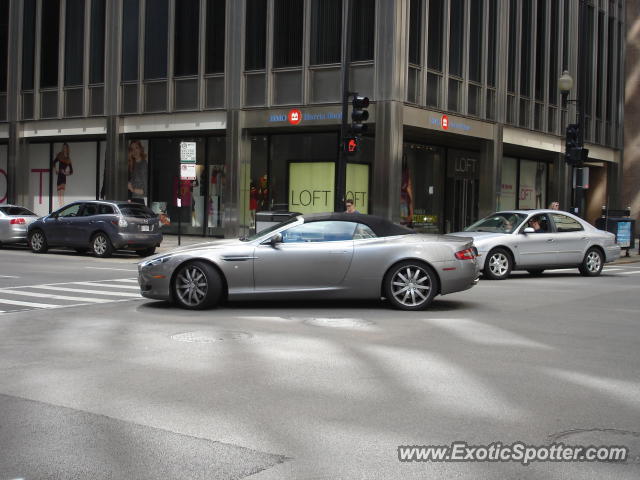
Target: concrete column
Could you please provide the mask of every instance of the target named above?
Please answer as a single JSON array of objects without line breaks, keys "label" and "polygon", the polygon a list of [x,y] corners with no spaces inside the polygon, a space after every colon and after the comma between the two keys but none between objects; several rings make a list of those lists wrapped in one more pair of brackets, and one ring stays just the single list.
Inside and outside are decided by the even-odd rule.
[{"label": "concrete column", "polygon": [[225,205],[223,215],[225,237],[233,237],[246,234],[249,223],[248,219],[244,218],[248,207],[244,204],[248,201],[248,177],[251,165],[251,145],[244,127],[244,116],[242,111],[244,40],[245,1],[227,2],[227,29],[225,42],[228,52],[225,65],[225,94],[227,110],[226,135],[226,180],[223,193]]},{"label": "concrete column", "polygon": [[403,150],[403,117],[408,67],[408,60],[409,2],[395,2],[383,1],[377,3],[376,27],[377,39],[375,55],[376,63],[375,67],[374,98],[376,102],[375,109],[375,149],[373,171],[372,213],[379,215],[394,221],[399,221],[401,173]]},{"label": "concrete column", "polygon": [[8,203],[23,203],[23,199],[18,194],[23,191],[18,186],[19,178],[28,178],[28,157],[24,156],[20,144],[22,136],[19,123],[19,113],[21,74],[21,60],[20,56],[22,36],[22,0],[10,0],[9,12],[8,55],[7,90],[7,117],[9,124],[9,135],[7,153],[7,197]]},{"label": "concrete column", "polygon": [[121,69],[120,54],[121,39],[120,14],[120,8],[121,2],[117,0],[106,0],[105,51],[107,68],[105,72],[105,113],[107,117],[107,132],[105,152],[104,179],[104,194],[106,199],[122,200],[127,198],[127,180],[128,176],[127,153],[124,134],[121,133],[122,119],[118,116],[119,94]]},{"label": "concrete column", "polygon": [[480,154],[479,177],[480,179],[478,212],[479,218],[483,217],[497,210],[498,200],[501,190],[501,170],[503,153],[502,134],[503,130],[501,125],[495,125],[495,130],[494,139],[483,141]]}]

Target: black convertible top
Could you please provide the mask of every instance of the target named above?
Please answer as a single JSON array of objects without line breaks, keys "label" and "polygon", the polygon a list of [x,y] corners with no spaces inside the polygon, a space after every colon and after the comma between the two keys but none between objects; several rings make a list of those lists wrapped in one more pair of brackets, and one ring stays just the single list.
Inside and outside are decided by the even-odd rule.
[{"label": "black convertible top", "polygon": [[381,217],[357,213],[319,213],[303,215],[305,222],[328,221],[344,221],[360,223],[366,225],[379,237],[383,237],[400,235],[415,234],[416,232],[406,227],[395,224]]}]

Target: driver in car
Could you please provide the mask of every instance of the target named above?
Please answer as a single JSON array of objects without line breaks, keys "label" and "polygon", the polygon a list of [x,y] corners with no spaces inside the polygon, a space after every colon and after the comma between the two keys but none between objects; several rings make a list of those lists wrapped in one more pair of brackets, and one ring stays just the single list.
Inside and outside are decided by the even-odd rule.
[{"label": "driver in car", "polygon": [[528,221],[528,226],[534,229],[535,233],[544,233],[544,231],[541,226],[540,221],[538,217],[535,217]]}]

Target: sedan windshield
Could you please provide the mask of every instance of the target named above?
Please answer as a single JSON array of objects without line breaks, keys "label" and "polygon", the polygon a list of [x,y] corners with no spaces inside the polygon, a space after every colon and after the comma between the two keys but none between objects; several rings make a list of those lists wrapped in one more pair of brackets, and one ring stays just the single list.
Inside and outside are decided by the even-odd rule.
[{"label": "sedan windshield", "polygon": [[500,213],[495,213],[478,221],[465,229],[466,232],[480,232],[503,233],[513,233],[520,224],[524,221],[527,216],[523,214],[511,212],[502,212]]}]

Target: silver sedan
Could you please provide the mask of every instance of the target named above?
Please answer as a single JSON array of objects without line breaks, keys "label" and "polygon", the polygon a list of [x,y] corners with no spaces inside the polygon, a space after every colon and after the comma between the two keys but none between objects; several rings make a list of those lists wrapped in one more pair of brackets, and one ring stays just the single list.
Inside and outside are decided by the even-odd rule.
[{"label": "silver sedan", "polygon": [[225,299],[364,298],[379,299],[385,296],[394,307],[405,310],[420,310],[426,308],[436,296],[465,290],[476,284],[479,273],[471,238],[416,234],[411,230],[374,216],[357,214],[336,213],[299,216],[249,237],[236,240],[221,240],[178,249],[149,258],[138,265],[141,294],[147,298],[173,301],[182,308],[197,309],[212,307]]},{"label": "silver sedan", "polygon": [[462,232],[453,233],[453,235],[473,238],[479,257],[478,261],[485,278],[499,280],[508,278],[512,270],[525,270],[534,275],[539,275],[546,269],[560,267],[576,267],[584,276],[595,276],[599,275],[605,263],[615,261],[620,255],[620,247],[616,244],[614,235],[597,229],[582,219],[567,212],[555,210],[515,210],[494,213],[468,227]]},{"label": "silver sedan", "polygon": [[27,243],[27,229],[28,225],[37,220],[38,216],[34,213],[24,207],[13,205],[0,205],[0,244],[21,243]]}]

